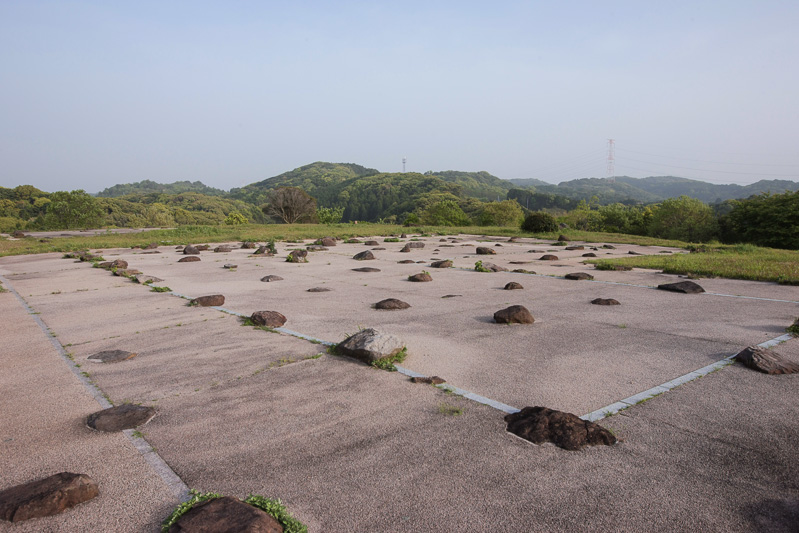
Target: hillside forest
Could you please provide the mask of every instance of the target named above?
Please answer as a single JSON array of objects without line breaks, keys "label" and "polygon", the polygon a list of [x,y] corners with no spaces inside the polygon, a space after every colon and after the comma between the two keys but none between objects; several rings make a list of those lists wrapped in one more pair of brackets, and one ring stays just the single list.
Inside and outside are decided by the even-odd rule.
[{"label": "hillside forest", "polygon": [[799,249],[799,182],[780,180],[763,180],[751,185],[719,185],[670,176],[644,178],[580,179],[553,185],[537,180],[503,180],[486,172],[449,171],[417,173],[386,173],[354,164],[316,162],[228,192],[186,180],[163,185],[149,180],[115,185],[93,195],[81,190],[46,192],[29,185],[0,189],[0,231],[132,227],[169,227],[187,225],[261,224],[294,222],[315,223],[345,223],[359,221],[412,225],[447,226],[493,226],[520,227],[527,217],[525,230],[542,231],[544,226],[649,236],[695,242],[750,243],[778,248]]}]

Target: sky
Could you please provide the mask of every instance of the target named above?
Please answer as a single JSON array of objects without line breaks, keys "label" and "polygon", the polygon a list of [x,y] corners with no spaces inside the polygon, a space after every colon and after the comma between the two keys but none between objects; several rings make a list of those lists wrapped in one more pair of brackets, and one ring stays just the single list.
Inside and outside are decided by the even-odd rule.
[{"label": "sky", "polygon": [[615,143],[613,174],[633,176],[674,175],[719,183],[750,183],[763,179],[799,179],[799,67],[799,1],[499,1],[312,2],[308,1],[76,1],[0,0],[0,187],[30,184],[47,191],[82,189],[93,193],[120,182],[192,180],[223,189],[246,185],[316,161],[356,163],[386,172],[401,172],[403,156],[408,171],[485,170],[503,179],[535,178],[550,182],[608,175],[608,139]]}]

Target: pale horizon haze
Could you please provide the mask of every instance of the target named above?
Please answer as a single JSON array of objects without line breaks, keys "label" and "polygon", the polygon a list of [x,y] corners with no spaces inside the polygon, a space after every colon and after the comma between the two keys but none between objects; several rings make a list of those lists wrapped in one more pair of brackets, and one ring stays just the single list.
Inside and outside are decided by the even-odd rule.
[{"label": "pale horizon haze", "polygon": [[615,174],[637,177],[672,175],[718,183],[748,184],[763,179],[799,180],[799,110],[798,101],[799,3],[790,1],[564,2],[402,2],[122,2],[3,0],[0,4],[0,187],[30,184],[47,191],[80,189],[95,192],[122,182],[191,180],[222,189],[240,187],[316,161],[355,163],[387,172],[400,172],[407,156],[407,171],[484,170],[504,179],[535,178],[554,183],[571,179],[607,176],[608,139],[615,139]]}]

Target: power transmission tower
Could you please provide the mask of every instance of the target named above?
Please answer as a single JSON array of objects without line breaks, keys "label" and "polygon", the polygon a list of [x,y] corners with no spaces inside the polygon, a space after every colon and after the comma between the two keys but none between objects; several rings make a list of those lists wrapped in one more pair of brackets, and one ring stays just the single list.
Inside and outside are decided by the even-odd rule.
[{"label": "power transmission tower", "polygon": [[607,166],[606,176],[610,181],[611,183],[615,183],[615,139],[608,139]]},{"label": "power transmission tower", "polygon": [[406,171],[406,164],[407,158],[404,156],[403,155],[402,162],[402,170],[404,174]]}]

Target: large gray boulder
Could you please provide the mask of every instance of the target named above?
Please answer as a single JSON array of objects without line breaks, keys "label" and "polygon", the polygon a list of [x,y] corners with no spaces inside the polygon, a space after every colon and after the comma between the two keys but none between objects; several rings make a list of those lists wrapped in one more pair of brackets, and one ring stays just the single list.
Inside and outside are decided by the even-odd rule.
[{"label": "large gray boulder", "polygon": [[396,336],[382,332],[376,329],[370,328],[364,329],[349,337],[337,345],[337,350],[341,353],[355,358],[365,362],[370,363],[396,355],[405,348],[405,343]]}]

